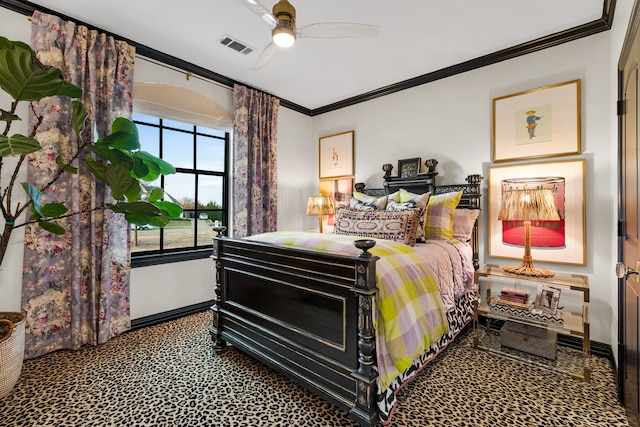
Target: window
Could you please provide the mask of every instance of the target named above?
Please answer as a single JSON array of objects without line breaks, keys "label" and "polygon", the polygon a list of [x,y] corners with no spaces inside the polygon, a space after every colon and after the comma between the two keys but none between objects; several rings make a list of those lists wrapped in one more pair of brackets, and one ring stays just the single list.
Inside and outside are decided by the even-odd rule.
[{"label": "window", "polygon": [[217,220],[220,224],[228,224],[228,215],[227,154],[229,150],[229,133],[224,131],[138,113],[133,113],[133,119],[138,128],[142,149],[171,163],[176,168],[177,174],[164,176],[149,185],[161,187],[165,190],[165,197],[169,197],[182,206],[184,210],[182,217],[172,221],[162,229],[153,227],[133,227],[131,234],[132,257],[134,266],[148,265],[196,258],[210,255],[211,239],[214,233],[211,228]]}]

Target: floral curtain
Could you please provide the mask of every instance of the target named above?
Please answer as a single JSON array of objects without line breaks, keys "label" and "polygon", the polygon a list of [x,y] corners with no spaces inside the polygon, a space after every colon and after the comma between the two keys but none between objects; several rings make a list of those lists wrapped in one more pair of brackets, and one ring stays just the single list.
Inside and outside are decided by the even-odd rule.
[{"label": "floral curtain", "polygon": [[234,88],[234,116],[233,129],[234,133],[233,200],[233,233],[235,237],[242,237],[277,230],[277,174],[276,163],[277,141],[277,117],[280,100],[268,94],[236,84]]},{"label": "floral curtain", "polygon": [[[46,202],[63,202],[72,210],[85,212],[69,218],[64,225],[69,232],[63,236],[54,235],[34,226],[27,227],[25,238],[22,305],[27,315],[25,358],[35,357],[59,349],[76,349],[85,344],[96,345],[104,342],[130,328],[129,283],[130,257],[128,225],[122,216],[108,211],[94,210],[108,195],[103,187],[93,180],[84,162],[80,160],[78,175],[66,174],[46,191]],[[83,138],[93,138],[107,134],[114,119],[118,117],[131,118],[134,48],[111,37],[50,15],[35,11],[32,20],[32,45],[42,63],[60,68],[64,79],[82,88],[84,104],[89,113]],[[68,159],[76,142],[74,132],[67,124],[71,113],[69,99],[52,96],[33,106],[29,124],[35,125],[39,117],[43,118],[35,136],[45,148],[28,157],[28,179],[36,185],[45,185],[57,171],[55,159],[59,154]],[[87,151],[79,157],[91,155]]]}]

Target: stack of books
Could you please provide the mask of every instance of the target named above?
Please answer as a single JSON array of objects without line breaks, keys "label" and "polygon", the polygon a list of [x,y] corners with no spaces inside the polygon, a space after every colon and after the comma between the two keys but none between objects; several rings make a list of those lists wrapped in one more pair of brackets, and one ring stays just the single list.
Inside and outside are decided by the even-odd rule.
[{"label": "stack of books", "polygon": [[510,288],[503,288],[500,293],[500,295],[495,302],[498,304],[507,306],[529,310],[531,303],[529,300],[529,291],[524,290],[520,289]]}]

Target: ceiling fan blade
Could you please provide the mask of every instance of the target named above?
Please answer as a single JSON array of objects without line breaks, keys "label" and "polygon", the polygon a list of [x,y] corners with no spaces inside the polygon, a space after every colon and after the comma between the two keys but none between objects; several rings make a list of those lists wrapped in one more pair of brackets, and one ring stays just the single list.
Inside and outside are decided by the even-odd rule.
[{"label": "ceiling fan blade", "polygon": [[270,61],[274,56],[278,49],[278,47],[273,43],[271,43],[265,47],[260,56],[252,68],[252,71],[256,71],[260,69]]},{"label": "ceiling fan blade", "polygon": [[242,4],[262,19],[269,25],[271,29],[275,28],[277,20],[272,13],[256,0],[239,0]]},{"label": "ceiling fan blade", "polygon": [[296,32],[299,37],[328,38],[364,37],[373,37],[379,35],[379,27],[373,25],[350,23],[328,22],[318,23],[308,25],[304,27],[299,27]]}]

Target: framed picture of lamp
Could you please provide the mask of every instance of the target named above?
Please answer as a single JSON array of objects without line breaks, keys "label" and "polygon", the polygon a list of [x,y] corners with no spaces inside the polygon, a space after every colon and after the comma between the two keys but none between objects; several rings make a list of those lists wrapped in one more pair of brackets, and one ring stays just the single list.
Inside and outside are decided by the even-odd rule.
[{"label": "framed picture of lamp", "polygon": [[513,220],[504,215],[504,202],[512,203],[511,209],[516,210],[521,207],[515,202],[509,201],[509,194],[515,190],[538,188],[553,195],[552,209],[557,209],[557,215],[554,219],[539,221],[530,221],[530,245],[533,261],[563,264],[586,265],[585,170],[585,159],[536,163],[504,166],[493,166],[488,168],[489,218],[489,257],[522,259],[525,245],[525,221]]},{"label": "framed picture of lamp", "polygon": [[[341,207],[350,207],[350,200],[353,193],[354,185],[354,177],[344,177],[346,178],[330,179],[326,179],[320,180],[319,187],[320,195],[329,196],[336,210]],[[335,221],[335,214],[323,216],[323,229],[326,232],[332,232]]]},{"label": "framed picture of lamp", "polygon": [[493,99],[493,161],[498,162],[569,155],[581,153],[581,118],[580,79],[525,91]]}]

